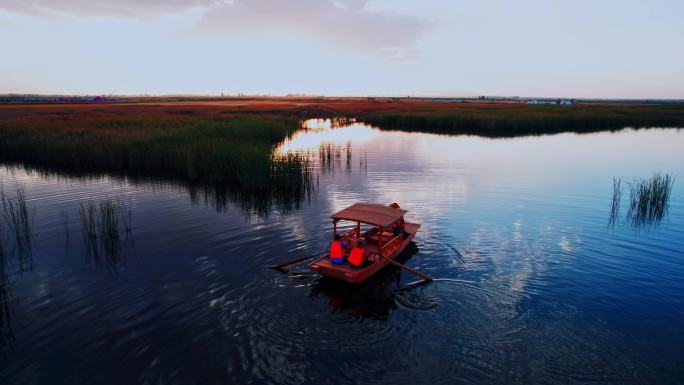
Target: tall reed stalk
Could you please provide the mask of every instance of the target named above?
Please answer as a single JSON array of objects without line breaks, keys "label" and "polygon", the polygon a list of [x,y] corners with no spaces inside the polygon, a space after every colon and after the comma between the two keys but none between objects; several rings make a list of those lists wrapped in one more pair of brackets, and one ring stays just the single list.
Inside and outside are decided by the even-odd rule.
[{"label": "tall reed stalk", "polygon": [[[669,207],[671,192],[674,182],[674,177],[668,174],[655,173],[652,177],[648,178],[635,179],[631,182],[626,183],[629,190],[628,206],[625,218],[626,223],[635,228],[641,228],[652,225],[657,225],[666,217]],[[618,220],[619,216],[623,187],[623,181],[619,178],[615,178],[613,184],[613,195],[609,220],[609,224],[612,225]]]},{"label": "tall reed stalk", "polygon": [[116,200],[107,199],[96,203],[91,201],[81,205],[79,212],[84,243],[86,247],[87,262],[113,272],[118,266],[125,252],[126,241],[132,241],[131,226],[131,213],[130,202],[122,199]]},{"label": "tall reed stalk", "polygon": [[7,197],[3,192],[0,196],[2,200],[3,212],[3,218],[9,228],[10,236],[14,241],[14,249],[19,259],[19,265],[22,272],[30,269],[32,262],[32,217],[28,207],[24,189],[19,187],[16,190],[14,197]]},{"label": "tall reed stalk", "polygon": [[674,182],[674,178],[668,174],[655,173],[651,178],[635,180],[630,186],[630,190],[629,205],[627,215],[633,226],[642,226],[646,224],[653,224],[661,221],[666,215],[668,211],[671,191]]},{"label": "tall reed stalk", "polygon": [[622,195],[623,188],[622,184],[622,180],[619,178],[613,178],[613,194],[611,206],[611,211],[609,219],[609,224],[614,225],[619,218],[620,206]]}]

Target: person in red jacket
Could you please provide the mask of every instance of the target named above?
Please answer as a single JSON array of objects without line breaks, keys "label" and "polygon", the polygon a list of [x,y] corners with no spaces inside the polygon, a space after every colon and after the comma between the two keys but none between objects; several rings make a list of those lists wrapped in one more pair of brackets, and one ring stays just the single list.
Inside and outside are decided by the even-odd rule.
[{"label": "person in red jacket", "polygon": [[330,259],[332,263],[342,263],[345,261],[344,252],[347,246],[343,241],[342,243],[340,235],[335,235],[335,239],[331,242],[329,252]]},{"label": "person in red jacket", "polygon": [[349,264],[355,267],[360,267],[365,259],[366,255],[366,250],[365,248],[366,244],[363,239],[359,239],[354,247],[350,253],[347,260]]}]

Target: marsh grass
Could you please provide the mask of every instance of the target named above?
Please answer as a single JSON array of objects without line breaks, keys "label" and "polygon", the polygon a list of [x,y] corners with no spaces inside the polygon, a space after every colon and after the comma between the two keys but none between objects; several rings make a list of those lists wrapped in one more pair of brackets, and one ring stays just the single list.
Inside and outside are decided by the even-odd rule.
[{"label": "marsh grass", "polygon": [[12,282],[10,278],[10,263],[9,259],[13,254],[17,257],[19,270],[24,273],[32,268],[32,215],[28,207],[26,196],[23,188],[17,188],[13,197],[7,196],[2,185],[0,185],[0,200],[2,204],[2,214],[0,220],[0,348],[14,339],[11,325],[12,321],[10,303],[12,296]]},{"label": "marsh grass", "polygon": [[3,190],[0,194],[3,210],[2,215],[8,229],[10,239],[13,240],[14,251],[19,260],[19,266],[22,272],[29,270],[32,266],[32,216],[29,210],[24,189],[19,187],[15,191],[14,197],[7,197]]},{"label": "marsh grass", "polygon": [[621,178],[613,178],[613,193],[611,206],[611,210],[609,220],[609,225],[614,225],[617,221],[619,219],[620,205],[622,197],[623,187]]},{"label": "marsh grass", "polygon": [[319,167],[322,172],[332,173],[341,167],[342,148],[338,145],[331,143],[326,143],[319,146],[318,153],[319,163]]},{"label": "marsh grass", "polygon": [[298,118],[266,115],[212,116],[185,113],[179,114],[157,110],[133,111],[135,110],[92,111],[81,114],[46,115],[22,113],[0,120],[0,161],[78,176],[107,174],[139,181],[152,178],[177,180],[180,184],[212,186],[220,186],[229,192],[217,191],[216,196],[232,199],[245,199],[244,203],[255,203],[254,210],[261,211],[267,202],[286,202],[305,199],[312,184],[308,182],[307,168],[300,157],[273,157],[273,148],[300,127]]},{"label": "marsh grass", "polygon": [[635,179],[630,182],[624,182],[619,178],[615,178],[613,182],[613,194],[609,221],[609,225],[613,225],[619,220],[624,184],[629,189],[628,204],[627,211],[625,217],[625,223],[635,229],[639,229],[658,225],[667,215],[671,196],[671,192],[674,182],[674,177],[668,174],[655,173],[652,177],[648,178]]},{"label": "marsh grass", "polygon": [[635,227],[642,227],[659,223],[666,215],[668,211],[671,194],[671,190],[674,182],[674,178],[668,174],[655,173],[651,178],[634,180],[629,186],[630,190],[629,203],[627,214],[628,221]]},{"label": "marsh grass", "polygon": [[496,138],[550,134],[564,132],[584,133],[622,129],[628,127],[637,128],[660,127],[684,127],[684,104],[656,105],[618,105],[614,104],[561,106],[551,105],[534,106],[517,103],[474,104],[444,104],[407,110],[379,111],[365,113],[361,120],[386,130],[412,131],[454,135],[473,135]]},{"label": "marsh grass", "polygon": [[133,251],[131,223],[131,207],[130,202],[123,199],[114,200],[108,199],[96,203],[91,201],[80,205],[79,214],[84,242],[86,249],[86,261],[110,272],[116,271],[123,257],[125,257],[128,250]]}]

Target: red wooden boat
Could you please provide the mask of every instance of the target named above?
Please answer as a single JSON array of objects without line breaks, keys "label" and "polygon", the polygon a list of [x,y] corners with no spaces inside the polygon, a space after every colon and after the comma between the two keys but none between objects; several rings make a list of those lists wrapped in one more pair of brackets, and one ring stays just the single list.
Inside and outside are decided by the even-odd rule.
[{"label": "red wooden boat", "polygon": [[[358,239],[365,239],[368,256],[365,263],[360,267],[355,267],[346,262],[342,263],[331,263],[328,251],[309,265],[311,270],[324,276],[358,284],[362,282],[383,268],[401,253],[412,240],[421,225],[414,223],[405,223],[405,229],[408,235],[404,240],[402,233],[395,237],[391,229],[392,224],[401,219],[407,211],[399,208],[393,208],[382,205],[357,203],[331,216],[333,221],[333,239],[337,233],[338,221],[347,221],[356,222],[356,226],[350,229],[341,235],[341,240],[348,245],[344,252],[347,257],[353,245]],[[373,226],[362,234],[361,228],[362,224]]]}]

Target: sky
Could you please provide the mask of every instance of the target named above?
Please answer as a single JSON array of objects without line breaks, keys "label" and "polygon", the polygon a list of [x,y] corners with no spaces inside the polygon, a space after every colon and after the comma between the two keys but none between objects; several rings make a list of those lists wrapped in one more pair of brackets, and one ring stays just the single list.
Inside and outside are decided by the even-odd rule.
[{"label": "sky", "polygon": [[282,95],[294,93],[347,96],[362,95],[505,96],[601,98],[684,98],[684,1],[678,0],[544,0],[109,0],[0,0],[0,93],[85,94],[261,94]]}]

